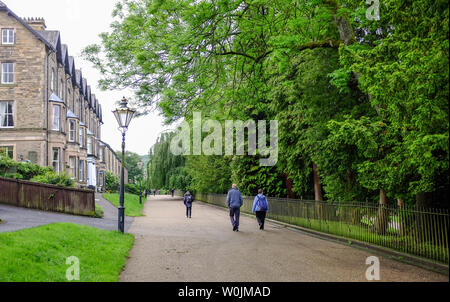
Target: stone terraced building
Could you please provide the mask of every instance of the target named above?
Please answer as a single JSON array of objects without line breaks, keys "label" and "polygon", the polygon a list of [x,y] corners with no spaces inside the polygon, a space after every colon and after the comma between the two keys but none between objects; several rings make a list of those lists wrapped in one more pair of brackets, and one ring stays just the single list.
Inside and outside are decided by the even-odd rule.
[{"label": "stone terraced building", "polygon": [[[1,66],[0,93],[0,152],[5,153],[16,161],[28,161],[44,166],[51,166],[56,172],[69,174],[77,183],[79,187],[94,187],[99,191],[104,190],[105,172],[109,171],[120,177],[121,160],[108,144],[101,140],[102,107],[87,81],[83,76],[81,70],[77,69],[74,58],[68,54],[68,46],[62,43],[60,31],[46,30],[44,18],[20,18],[0,0],[0,62]],[[129,179],[125,170],[125,180]]]}]

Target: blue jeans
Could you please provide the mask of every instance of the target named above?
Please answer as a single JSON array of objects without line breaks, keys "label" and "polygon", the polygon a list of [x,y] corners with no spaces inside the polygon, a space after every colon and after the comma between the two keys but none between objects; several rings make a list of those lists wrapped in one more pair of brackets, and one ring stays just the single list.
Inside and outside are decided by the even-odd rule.
[{"label": "blue jeans", "polygon": [[240,209],[241,208],[230,208],[230,215],[231,223],[233,227],[237,228],[239,227]]},{"label": "blue jeans", "polygon": [[186,215],[187,217],[191,217],[192,213],[192,207],[186,207]]}]

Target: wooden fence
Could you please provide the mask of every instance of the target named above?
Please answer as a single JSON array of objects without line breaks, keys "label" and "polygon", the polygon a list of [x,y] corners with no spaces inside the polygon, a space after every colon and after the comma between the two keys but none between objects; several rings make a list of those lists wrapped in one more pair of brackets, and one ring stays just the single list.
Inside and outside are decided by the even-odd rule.
[{"label": "wooden fence", "polygon": [[95,192],[91,190],[86,190],[73,188],[61,187],[53,185],[32,182],[5,178],[0,177],[0,203],[21,207],[76,215],[91,216],[95,214]]}]

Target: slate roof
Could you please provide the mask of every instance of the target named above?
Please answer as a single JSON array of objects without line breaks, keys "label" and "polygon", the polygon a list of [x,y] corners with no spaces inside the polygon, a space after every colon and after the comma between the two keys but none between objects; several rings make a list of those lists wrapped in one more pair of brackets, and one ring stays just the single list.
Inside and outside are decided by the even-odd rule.
[{"label": "slate roof", "polygon": [[52,94],[49,99],[49,101],[57,102],[62,103],[64,103],[64,101],[59,98],[55,93],[52,93]]},{"label": "slate roof", "polygon": [[75,71],[76,85],[80,88],[80,92],[82,92],[82,74],[81,70],[76,69]]},{"label": "slate roof", "polygon": [[41,41],[47,46],[53,50],[56,51],[56,50],[40,33],[32,29],[32,27],[27,24],[23,19],[18,16],[12,11],[2,2],[0,0],[0,9],[1,11],[5,11],[11,16],[14,18],[25,27],[32,33]]},{"label": "slate roof", "polygon": [[69,109],[67,112],[67,118],[77,118],[78,120],[78,117]]},{"label": "slate roof", "polygon": [[87,89],[87,94],[86,94],[89,106],[89,108],[92,108],[91,92],[91,88],[88,84]]}]

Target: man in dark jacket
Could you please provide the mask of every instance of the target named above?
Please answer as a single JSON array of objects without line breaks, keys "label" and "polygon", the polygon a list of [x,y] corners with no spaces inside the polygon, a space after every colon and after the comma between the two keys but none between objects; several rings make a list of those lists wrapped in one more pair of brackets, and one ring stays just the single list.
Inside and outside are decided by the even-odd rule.
[{"label": "man in dark jacket", "polygon": [[191,218],[192,212],[192,203],[194,200],[193,196],[192,195],[188,190],[184,196],[184,203],[186,207],[186,218]]},{"label": "man in dark jacket", "polygon": [[227,199],[228,206],[230,210],[230,215],[231,223],[233,227],[233,231],[237,232],[239,231],[239,227],[240,209],[242,207],[243,203],[242,195],[238,189],[236,184],[233,184],[232,189],[228,192]]}]

